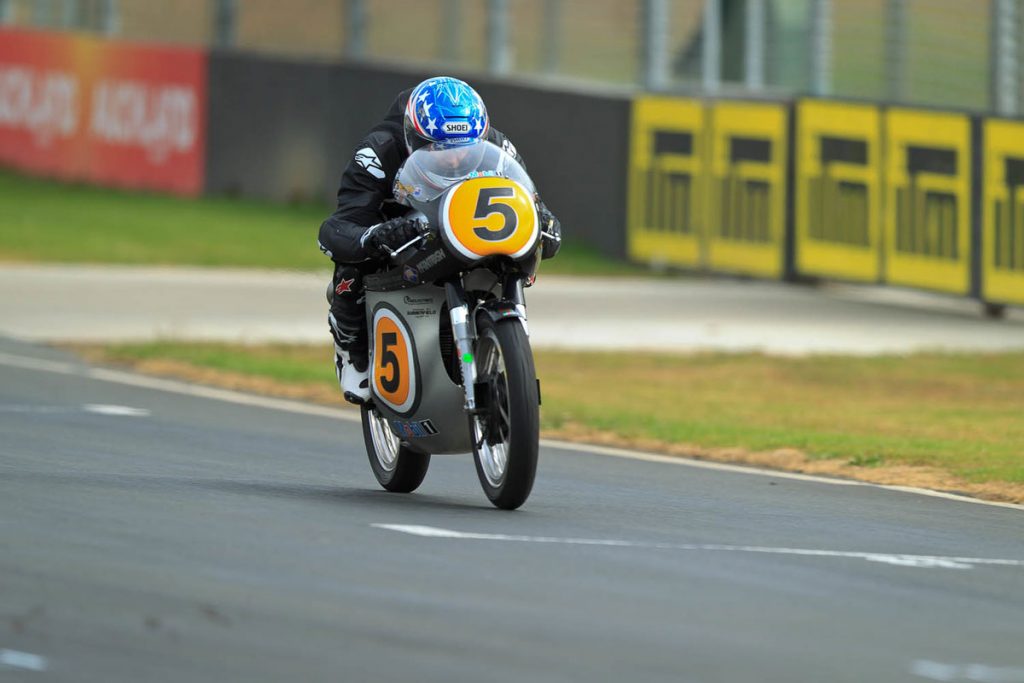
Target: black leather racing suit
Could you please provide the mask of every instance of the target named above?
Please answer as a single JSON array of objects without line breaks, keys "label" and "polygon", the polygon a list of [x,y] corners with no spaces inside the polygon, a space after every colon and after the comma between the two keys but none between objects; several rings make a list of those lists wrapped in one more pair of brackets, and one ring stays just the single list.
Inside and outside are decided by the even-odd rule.
[{"label": "black leather racing suit", "polygon": [[[337,195],[337,209],[322,224],[319,231],[319,244],[322,251],[334,261],[336,269],[327,295],[330,305],[329,324],[338,351],[345,351],[358,369],[366,369],[368,340],[365,316],[364,275],[377,269],[380,263],[371,259],[359,241],[369,226],[408,213],[410,209],[394,201],[392,190],[397,172],[408,156],[403,130],[404,112],[412,88],[399,93],[382,122],[373,127],[358,145],[357,150],[343,173]],[[522,164],[522,159],[504,135],[491,127],[486,138],[513,155]]]}]

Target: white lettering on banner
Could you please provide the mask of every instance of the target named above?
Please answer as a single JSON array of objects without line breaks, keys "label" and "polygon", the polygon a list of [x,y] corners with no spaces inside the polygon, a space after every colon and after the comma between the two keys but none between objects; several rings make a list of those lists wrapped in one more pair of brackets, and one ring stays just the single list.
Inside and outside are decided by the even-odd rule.
[{"label": "white lettering on banner", "polygon": [[196,94],[192,88],[185,86],[166,85],[154,86],[138,81],[120,80],[103,80],[94,87],[91,126],[92,133],[102,141],[112,144],[144,147],[150,160],[155,163],[163,163],[171,153],[190,151],[196,143],[199,124],[199,114]]},{"label": "white lettering on banner", "polygon": [[28,130],[40,146],[50,146],[55,139],[71,137],[78,131],[78,94],[79,86],[77,78],[71,73],[55,71],[40,72],[29,67],[0,64],[0,127]]}]

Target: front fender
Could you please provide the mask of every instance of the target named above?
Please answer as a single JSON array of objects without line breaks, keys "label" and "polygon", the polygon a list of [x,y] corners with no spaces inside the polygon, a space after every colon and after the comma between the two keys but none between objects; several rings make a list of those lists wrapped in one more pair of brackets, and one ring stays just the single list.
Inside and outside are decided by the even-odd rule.
[{"label": "front fender", "polygon": [[511,301],[500,299],[494,299],[485,302],[479,305],[476,310],[476,316],[486,315],[495,323],[508,318],[519,318],[525,326],[526,320],[525,309],[520,309]]}]

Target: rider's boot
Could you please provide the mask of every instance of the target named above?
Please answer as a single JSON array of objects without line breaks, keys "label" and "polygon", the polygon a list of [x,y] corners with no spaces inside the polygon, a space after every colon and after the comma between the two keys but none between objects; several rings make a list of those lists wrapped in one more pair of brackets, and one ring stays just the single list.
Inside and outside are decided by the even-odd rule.
[{"label": "rider's boot", "polygon": [[346,401],[358,405],[366,403],[370,398],[368,376],[368,363],[365,350],[363,350],[361,363],[354,352],[347,352],[336,345],[335,349],[336,353],[335,365],[340,387]]},{"label": "rider's boot", "polygon": [[358,406],[370,400],[368,376],[368,342],[365,318],[365,299],[361,272],[353,266],[338,264],[328,296],[331,307],[329,318],[330,329],[335,343],[335,360],[336,372],[341,390],[346,400]]}]

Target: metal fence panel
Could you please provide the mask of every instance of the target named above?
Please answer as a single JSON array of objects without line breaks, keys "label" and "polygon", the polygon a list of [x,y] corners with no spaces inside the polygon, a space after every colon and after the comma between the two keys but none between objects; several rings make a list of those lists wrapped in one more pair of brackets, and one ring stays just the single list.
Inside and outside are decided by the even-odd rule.
[{"label": "metal fence panel", "polygon": [[908,30],[905,40],[907,63],[906,89],[902,97],[903,101],[918,104],[984,110],[989,107],[989,94],[991,7],[991,0],[906,0],[908,4]]},{"label": "metal fence panel", "polygon": [[561,54],[558,75],[576,79],[594,80],[622,84],[637,83],[640,76],[640,8],[638,3],[618,0],[564,0],[561,8],[562,15]]},{"label": "metal fence panel", "polygon": [[[1024,8],[1021,0],[290,0],[177,0],[173,3],[133,0],[0,0],[4,20],[14,24],[112,33],[133,40],[221,46],[286,56],[368,60],[434,71],[485,72],[661,91],[769,93],[782,96],[816,94],[1007,114],[1020,112],[1024,93],[1018,81],[1024,70]],[[230,24],[224,25],[224,6],[232,7]]]}]

